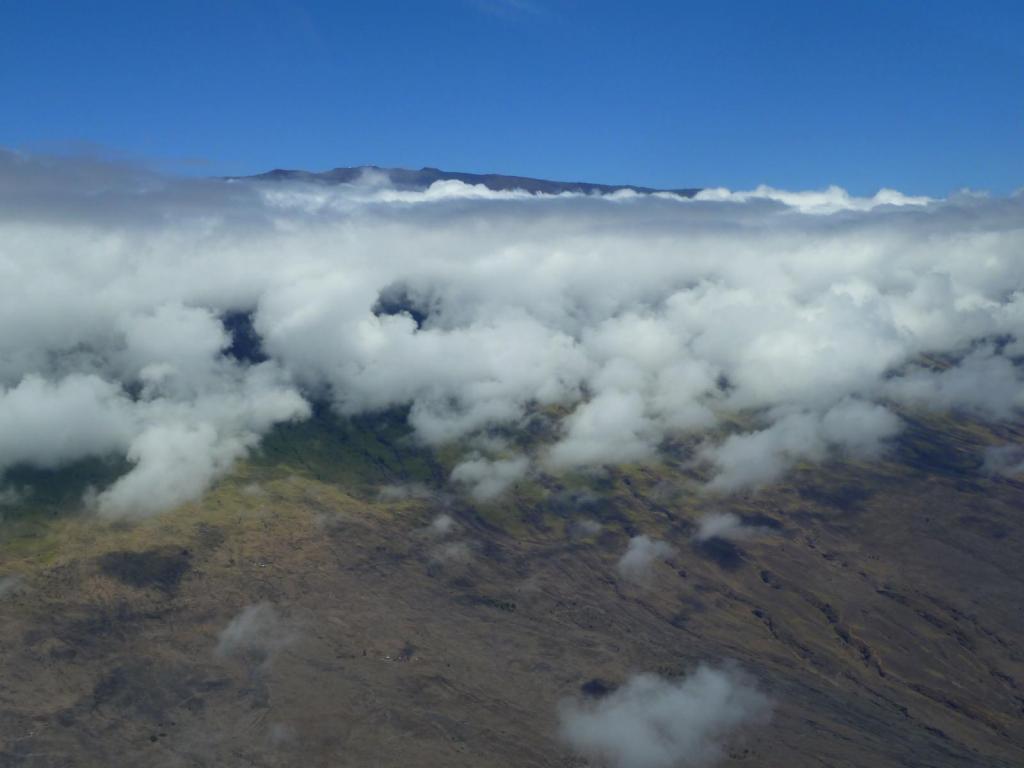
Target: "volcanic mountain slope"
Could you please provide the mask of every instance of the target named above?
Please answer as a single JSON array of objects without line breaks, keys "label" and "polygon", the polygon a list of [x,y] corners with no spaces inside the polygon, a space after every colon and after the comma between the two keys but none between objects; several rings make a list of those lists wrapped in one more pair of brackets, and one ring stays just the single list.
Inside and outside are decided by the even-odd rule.
[{"label": "volcanic mountain slope", "polygon": [[691,198],[700,188],[688,188],[665,190],[633,185],[614,185],[585,182],[557,181],[490,173],[484,174],[450,171],[429,167],[417,169],[395,168],[384,168],[376,166],[356,166],[352,167],[340,167],[324,172],[277,169],[253,176],[237,178],[259,181],[296,181],[329,184],[346,184],[374,178],[387,183],[396,189],[407,191],[422,191],[439,181],[455,180],[471,185],[482,185],[494,191],[506,191],[519,190],[532,193],[556,194],[567,192],[590,194],[607,194],[626,190],[641,193],[663,191]]},{"label": "volcanic mountain slope", "polygon": [[[731,738],[723,765],[737,767],[1019,766],[1024,763],[1024,650],[1023,482],[982,474],[979,457],[985,445],[1022,438],[1018,429],[905,413],[908,427],[882,463],[800,466],[783,482],[754,494],[719,498],[703,493],[686,444],[667,445],[659,462],[522,481],[497,501],[479,504],[451,494],[446,480],[455,452],[421,450],[404,435],[401,414],[343,422],[323,413],[309,422],[277,428],[254,455],[198,502],[138,523],[108,523],[69,509],[65,500],[105,470],[98,465],[20,479],[49,487],[51,496],[27,495],[0,526],[3,586],[0,590],[0,766],[583,766],[558,737],[560,700],[604,695],[638,671],[681,677],[701,662],[738,663],[775,703],[772,721]],[[630,580],[616,567],[631,538],[642,533],[675,547],[644,579]],[[745,524],[746,538],[695,537],[702,516],[732,512]],[[524,450],[536,449],[533,435],[517,435]]]}]

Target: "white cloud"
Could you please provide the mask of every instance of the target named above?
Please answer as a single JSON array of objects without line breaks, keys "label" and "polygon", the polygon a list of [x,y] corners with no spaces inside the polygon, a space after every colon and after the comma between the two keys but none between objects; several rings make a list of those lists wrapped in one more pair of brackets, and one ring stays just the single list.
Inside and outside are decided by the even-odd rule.
[{"label": "white cloud", "polygon": [[451,474],[451,481],[469,486],[472,497],[478,501],[489,501],[500,495],[513,484],[524,477],[529,467],[529,460],[521,455],[510,458],[492,460],[480,457],[466,459],[454,467]]},{"label": "white cloud", "polygon": [[296,634],[280,616],[274,607],[268,601],[247,606],[229,622],[219,635],[214,654],[221,657],[238,657],[252,660],[261,665],[269,664],[275,654],[295,640]]},{"label": "white cloud", "polygon": [[766,724],[771,714],[771,702],[747,676],[732,668],[718,669],[702,665],[688,677],[676,682],[648,674],[634,676],[614,692],[596,701],[565,700],[560,707],[560,736],[574,751],[599,764],[615,768],[693,768],[715,764],[724,758],[726,740],[740,728]]},{"label": "white cloud", "polygon": [[883,188],[870,198],[852,196],[846,190],[834,185],[819,191],[790,192],[762,185],[751,191],[733,191],[723,188],[712,188],[701,190],[693,199],[700,201],[711,201],[744,203],[757,200],[774,201],[808,214],[830,214],[842,211],[868,211],[880,206],[924,206],[934,201],[930,198],[922,196],[907,196],[895,190]]},{"label": "white cloud", "polygon": [[[472,439],[496,426],[516,427],[538,410],[558,421],[555,440],[530,457],[545,471],[651,460],[669,435],[706,433],[742,411],[758,428],[706,442],[700,454],[715,472],[711,487],[724,491],[773,483],[795,463],[841,454],[871,459],[899,427],[886,402],[912,408],[963,409],[988,419],[1010,419],[1024,406],[1015,357],[1024,347],[1023,197],[908,198],[890,191],[859,199],[837,189],[808,193],[706,191],[693,201],[671,195],[528,195],[443,182],[424,192],[399,191],[372,179],[341,187],[167,179],[129,169],[81,161],[52,161],[0,152],[0,474],[19,464],[54,468],[92,455],[128,458],[131,472],[98,495],[108,514],[151,512],[197,496],[276,423],[308,415],[307,399],[324,398],[346,416],[405,406],[417,437],[430,445]],[[526,459],[469,459],[453,477],[486,498],[528,470]],[[258,365],[228,356],[225,312],[249,312],[269,360]],[[379,311],[382,294],[395,300],[389,314]]]},{"label": "white cloud", "polygon": [[643,583],[651,576],[654,564],[672,557],[675,553],[676,549],[666,542],[653,539],[646,535],[638,535],[631,538],[626,551],[619,560],[616,567],[619,574],[627,580],[639,583]]},{"label": "white cloud", "polygon": [[791,466],[800,461],[822,461],[831,449],[856,458],[875,458],[884,450],[884,441],[895,435],[901,426],[899,420],[883,406],[845,398],[822,414],[805,411],[779,411],[772,415],[772,424],[761,431],[729,435],[722,443],[706,446],[700,456],[712,463],[717,473],[708,486],[713,490],[725,492],[762,486],[777,479]]},{"label": "white cloud", "polygon": [[721,538],[731,540],[742,540],[755,535],[760,529],[756,526],[748,526],[744,524],[739,516],[733,513],[711,513],[702,517],[698,523],[698,529],[694,537],[698,541],[706,541],[713,538]]},{"label": "white cloud", "polygon": [[251,366],[240,379],[205,386],[189,400],[182,402],[161,398],[136,402],[136,408],[143,426],[128,445],[125,455],[134,468],[97,496],[99,510],[106,516],[115,517],[155,513],[198,497],[207,487],[257,444],[260,436],[274,424],[308,416],[309,409],[304,399],[287,385],[281,383],[271,365]]},{"label": "white cloud", "polygon": [[453,532],[457,526],[453,518],[447,514],[438,514],[427,527],[428,533],[437,537],[443,537]]},{"label": "white cloud", "polygon": [[547,463],[556,468],[568,468],[585,465],[610,464],[643,460],[653,454],[658,428],[645,413],[643,398],[638,392],[607,391],[578,406],[565,422],[565,437],[550,450]]},{"label": "white cloud", "polygon": [[984,460],[982,469],[986,474],[995,475],[1012,476],[1024,472],[1024,446],[1009,444],[998,446],[993,446],[986,449],[983,455]]},{"label": "white cloud", "polygon": [[115,517],[134,513],[147,514],[175,506],[199,495],[217,475],[221,474],[255,442],[255,437],[235,437],[219,440],[215,428],[208,424],[189,425],[161,424],[147,429],[132,441],[126,456],[135,464],[133,470],[119,479],[96,498],[104,514]]},{"label": "white cloud", "polygon": [[463,541],[453,541],[437,545],[430,550],[430,559],[437,563],[450,563],[465,564],[471,561],[473,556],[473,548],[470,543]]},{"label": "white cloud", "polygon": [[970,353],[955,365],[942,369],[933,369],[917,366],[887,383],[886,392],[895,400],[936,411],[959,409],[970,411],[992,419],[1009,419],[1024,403],[1024,381],[1014,363],[1006,357],[996,353],[994,349],[986,346]]},{"label": "white cloud", "polygon": [[93,374],[73,374],[54,382],[30,373],[9,389],[0,389],[0,471],[16,464],[26,464],[42,468],[55,468],[64,463],[89,456],[103,455],[126,450],[136,426],[132,404],[119,385],[104,380]]}]

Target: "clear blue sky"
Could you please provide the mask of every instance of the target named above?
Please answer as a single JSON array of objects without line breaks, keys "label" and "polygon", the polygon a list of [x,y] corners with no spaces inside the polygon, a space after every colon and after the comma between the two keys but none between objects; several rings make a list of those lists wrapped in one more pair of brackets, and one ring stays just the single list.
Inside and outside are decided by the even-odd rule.
[{"label": "clear blue sky", "polygon": [[667,186],[772,184],[794,189],[837,183],[861,193],[890,185],[912,193],[940,194],[965,185],[1005,193],[1024,185],[1024,3],[1019,0],[752,1],[414,0],[315,1],[253,0],[82,1],[0,0],[0,146],[39,151],[87,149],[144,161],[189,174],[245,174],[277,167],[316,169],[370,163]]}]

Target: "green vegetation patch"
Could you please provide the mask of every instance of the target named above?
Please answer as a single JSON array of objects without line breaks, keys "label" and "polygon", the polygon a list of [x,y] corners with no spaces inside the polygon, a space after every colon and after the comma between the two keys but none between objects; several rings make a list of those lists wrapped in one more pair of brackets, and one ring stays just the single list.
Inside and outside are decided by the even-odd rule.
[{"label": "green vegetation patch", "polygon": [[338,417],[324,407],[317,407],[315,414],[306,421],[279,425],[265,437],[249,463],[257,471],[273,470],[278,473],[284,467],[322,482],[343,486],[363,495],[369,495],[379,485],[420,483],[433,485],[444,481],[446,475],[430,450],[415,441],[407,422],[407,411],[401,410],[349,418]]}]

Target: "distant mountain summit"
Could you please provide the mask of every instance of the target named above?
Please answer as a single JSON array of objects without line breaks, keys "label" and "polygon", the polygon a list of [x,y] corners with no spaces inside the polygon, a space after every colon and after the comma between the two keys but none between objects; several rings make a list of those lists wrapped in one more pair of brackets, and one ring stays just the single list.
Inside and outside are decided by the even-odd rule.
[{"label": "distant mountain summit", "polygon": [[327,184],[353,183],[366,175],[382,175],[397,189],[413,191],[425,190],[436,181],[455,180],[474,185],[483,185],[494,191],[523,190],[532,193],[556,194],[565,192],[606,194],[624,190],[646,193],[662,191],[692,197],[700,190],[695,188],[669,189],[665,190],[633,185],[613,185],[573,181],[558,181],[498,174],[478,174],[443,170],[431,167],[418,169],[392,168],[365,165],[352,167],[341,167],[319,173],[300,170],[275,169],[258,175],[234,178],[262,181],[298,181]]}]

